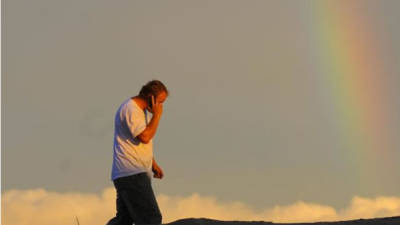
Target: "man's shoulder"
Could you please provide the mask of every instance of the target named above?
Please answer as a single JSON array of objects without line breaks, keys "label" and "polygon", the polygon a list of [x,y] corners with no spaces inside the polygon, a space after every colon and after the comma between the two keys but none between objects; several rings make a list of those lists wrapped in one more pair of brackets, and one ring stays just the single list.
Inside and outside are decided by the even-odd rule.
[{"label": "man's shoulder", "polygon": [[124,111],[133,114],[138,114],[142,113],[142,109],[136,104],[132,98],[127,98],[129,99],[124,100],[121,104],[119,108],[119,111]]},{"label": "man's shoulder", "polygon": [[121,109],[124,108],[136,108],[136,104],[133,104],[133,99],[129,98],[122,101],[124,102],[121,103],[119,108]]}]

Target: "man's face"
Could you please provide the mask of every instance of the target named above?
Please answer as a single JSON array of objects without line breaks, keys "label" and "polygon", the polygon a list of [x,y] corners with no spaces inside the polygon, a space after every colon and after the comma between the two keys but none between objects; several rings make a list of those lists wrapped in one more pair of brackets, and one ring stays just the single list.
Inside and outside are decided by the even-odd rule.
[{"label": "man's face", "polygon": [[[160,93],[156,96],[156,97],[155,101],[159,103],[164,103],[164,102],[167,98],[168,97],[166,92],[164,91]],[[148,112],[149,110],[152,114],[153,112],[153,110],[148,108],[147,106]]]},{"label": "man's face", "polygon": [[164,92],[159,93],[156,97],[156,101],[161,103],[165,103],[163,102],[167,99],[167,95],[166,92],[162,91]]}]

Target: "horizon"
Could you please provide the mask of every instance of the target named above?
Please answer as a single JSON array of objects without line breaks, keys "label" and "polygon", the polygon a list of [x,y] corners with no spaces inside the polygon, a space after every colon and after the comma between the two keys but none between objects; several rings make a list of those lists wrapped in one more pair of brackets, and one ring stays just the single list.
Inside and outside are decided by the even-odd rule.
[{"label": "horizon", "polygon": [[[58,1],[47,0],[31,1],[7,1],[2,6],[2,143],[1,166],[2,221],[18,225],[29,224],[18,217],[23,214],[34,215],[41,212],[68,219],[70,212],[58,212],[54,207],[66,202],[81,215],[85,225],[100,223],[115,214],[115,197],[112,191],[111,172],[115,112],[125,99],[138,94],[142,85],[153,79],[161,80],[170,91],[154,141],[154,157],[165,172],[163,180],[153,179],[152,183],[164,216],[169,221],[192,215],[214,216],[218,218],[259,218],[293,221],[400,215],[400,138],[400,103],[399,99],[400,67],[398,63],[400,56],[399,1],[286,1],[218,1],[118,2],[86,0]],[[50,221],[39,220],[44,225]]]}]

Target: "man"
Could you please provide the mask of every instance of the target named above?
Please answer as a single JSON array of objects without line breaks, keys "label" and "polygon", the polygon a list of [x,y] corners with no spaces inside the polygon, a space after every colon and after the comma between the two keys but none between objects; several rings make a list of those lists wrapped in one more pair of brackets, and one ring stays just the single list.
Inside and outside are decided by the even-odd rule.
[{"label": "man", "polygon": [[[121,104],[116,113],[115,120],[113,163],[111,177],[117,193],[116,206],[117,212],[115,217],[106,224],[111,225],[154,224],[161,224],[162,218],[151,184],[151,178],[152,172],[154,178],[163,178],[163,172],[154,159],[152,146],[153,146],[152,140],[155,135],[163,110],[163,104],[169,94],[168,90],[161,81],[156,80],[152,80],[142,87],[139,94],[126,100]],[[152,115],[151,120],[148,114],[148,110]]]}]

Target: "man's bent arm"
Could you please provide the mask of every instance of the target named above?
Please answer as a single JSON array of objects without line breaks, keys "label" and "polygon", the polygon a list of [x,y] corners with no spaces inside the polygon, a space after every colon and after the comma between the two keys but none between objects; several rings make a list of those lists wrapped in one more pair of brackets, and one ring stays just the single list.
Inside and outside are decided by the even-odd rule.
[{"label": "man's bent arm", "polygon": [[150,122],[143,132],[141,133],[137,136],[141,141],[142,142],[146,144],[150,142],[150,141],[154,136],[157,130],[158,126],[161,116],[161,114],[153,114],[152,118],[150,121]]}]

